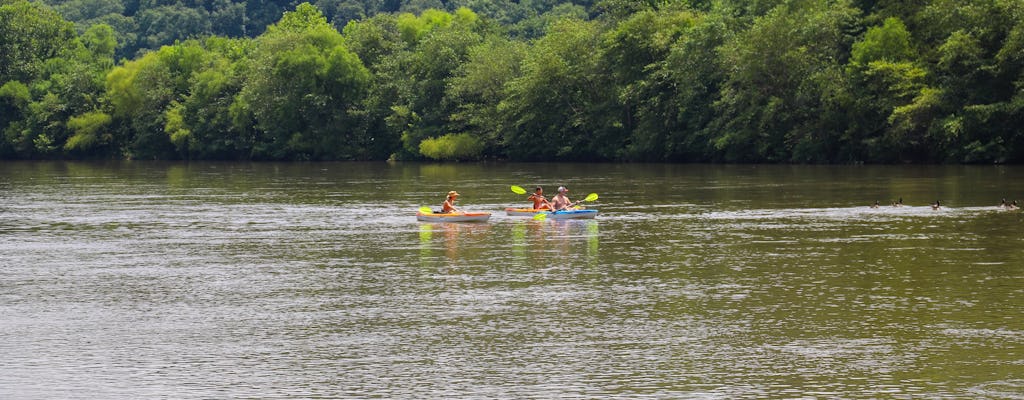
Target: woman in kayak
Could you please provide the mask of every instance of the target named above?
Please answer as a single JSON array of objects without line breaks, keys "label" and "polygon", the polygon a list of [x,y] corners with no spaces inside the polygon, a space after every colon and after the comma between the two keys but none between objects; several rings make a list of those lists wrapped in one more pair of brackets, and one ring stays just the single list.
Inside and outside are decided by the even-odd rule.
[{"label": "woman in kayak", "polygon": [[575,205],[579,202],[571,202],[569,198],[565,194],[570,191],[564,187],[558,187],[558,193],[553,199],[551,203],[551,209],[554,211],[560,211],[565,210]]},{"label": "woman in kayak", "polygon": [[459,195],[456,191],[448,191],[447,197],[443,204],[442,209],[442,213],[461,213],[462,210],[454,206],[455,201],[456,202]]},{"label": "woman in kayak", "polygon": [[551,204],[544,196],[542,187],[537,186],[534,193],[529,196],[528,199],[533,201],[533,210],[551,210]]}]

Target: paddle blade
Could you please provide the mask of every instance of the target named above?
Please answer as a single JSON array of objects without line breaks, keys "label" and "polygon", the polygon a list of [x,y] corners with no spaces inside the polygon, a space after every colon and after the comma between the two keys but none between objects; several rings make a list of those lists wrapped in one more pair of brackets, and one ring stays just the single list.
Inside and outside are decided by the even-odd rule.
[{"label": "paddle blade", "polygon": [[548,213],[544,212],[540,213],[537,213],[533,218],[533,220],[540,221],[542,221],[546,219]]},{"label": "paddle blade", "polygon": [[526,194],[526,190],[524,188],[514,185],[513,184],[510,188],[513,193],[521,195]]},{"label": "paddle blade", "polygon": [[591,193],[583,200],[589,202],[591,201],[594,201],[598,199],[598,194],[596,193]]},{"label": "paddle blade", "polygon": [[419,211],[424,214],[431,214],[434,212],[428,207],[424,206],[424,207],[419,208]]}]

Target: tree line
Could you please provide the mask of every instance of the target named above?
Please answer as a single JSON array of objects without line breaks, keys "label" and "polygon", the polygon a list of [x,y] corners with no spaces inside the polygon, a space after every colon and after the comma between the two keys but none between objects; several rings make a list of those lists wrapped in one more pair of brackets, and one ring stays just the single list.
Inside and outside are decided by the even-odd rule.
[{"label": "tree line", "polygon": [[[484,1],[379,5],[372,15],[350,3],[301,3],[256,33],[244,22],[236,32],[196,29],[152,41],[160,47],[125,47],[124,30],[103,19],[66,20],[69,10],[97,12],[104,0],[74,0],[54,6],[23,0],[0,0],[0,158],[98,158],[269,160],[477,159],[678,162],[896,163],[903,162],[1007,163],[1024,162],[1024,0],[938,0],[909,2],[892,0],[604,0],[589,5],[523,3],[534,12],[518,19],[505,3]],[[207,2],[204,8],[229,7],[231,2]],[[149,11],[140,0],[132,15]]]}]

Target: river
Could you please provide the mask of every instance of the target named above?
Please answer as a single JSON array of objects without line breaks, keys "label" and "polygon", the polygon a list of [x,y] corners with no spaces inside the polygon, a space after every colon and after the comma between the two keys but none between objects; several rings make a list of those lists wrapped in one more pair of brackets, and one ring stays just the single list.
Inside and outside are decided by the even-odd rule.
[{"label": "river", "polygon": [[[0,399],[89,398],[714,398],[1024,398],[1024,213],[996,208],[1001,198],[1024,200],[1024,166],[806,166],[607,164],[170,163],[1,162],[0,171]],[[528,203],[508,188],[541,184],[549,195],[564,184],[574,200],[599,193],[587,206],[601,212],[595,220],[559,221],[504,216],[503,207]],[[495,213],[486,224],[417,223],[413,213],[424,204],[438,208],[448,190],[459,190],[463,209]],[[901,197],[906,207],[889,206]]]}]

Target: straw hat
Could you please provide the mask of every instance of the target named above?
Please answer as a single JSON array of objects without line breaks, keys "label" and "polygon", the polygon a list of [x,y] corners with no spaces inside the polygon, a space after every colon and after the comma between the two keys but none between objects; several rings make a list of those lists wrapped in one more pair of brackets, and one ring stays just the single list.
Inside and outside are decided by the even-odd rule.
[{"label": "straw hat", "polygon": [[452,197],[459,196],[459,195],[460,194],[453,190],[448,192],[448,197]]}]

